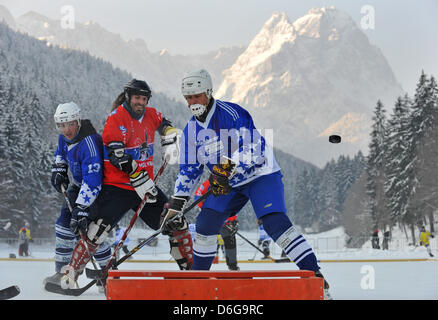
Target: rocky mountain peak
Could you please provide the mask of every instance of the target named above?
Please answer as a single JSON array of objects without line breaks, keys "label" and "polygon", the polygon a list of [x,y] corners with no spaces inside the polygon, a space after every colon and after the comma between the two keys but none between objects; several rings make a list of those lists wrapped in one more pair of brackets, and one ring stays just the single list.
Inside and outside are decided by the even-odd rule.
[{"label": "rocky mountain peak", "polygon": [[[253,114],[256,125],[262,128],[274,128],[275,136],[279,137],[275,146],[289,153],[321,166],[337,154],[326,153],[330,158],[325,158],[323,153],[314,151],[315,147],[325,143],[320,134],[337,122],[336,128],[352,123],[362,127],[352,132],[354,125],[348,125],[342,132],[348,135],[350,144],[336,150],[352,155],[368,144],[369,121],[360,121],[356,119],[370,119],[375,104],[378,99],[392,104],[397,95],[401,94],[402,90],[381,50],[370,43],[367,37],[350,16],[331,7],[312,9],[291,24],[284,13],[275,12],[266,22],[247,48],[230,68],[224,71],[224,79],[216,94],[217,98],[239,103]],[[354,120],[350,117],[342,118],[348,113],[355,114]]]}]

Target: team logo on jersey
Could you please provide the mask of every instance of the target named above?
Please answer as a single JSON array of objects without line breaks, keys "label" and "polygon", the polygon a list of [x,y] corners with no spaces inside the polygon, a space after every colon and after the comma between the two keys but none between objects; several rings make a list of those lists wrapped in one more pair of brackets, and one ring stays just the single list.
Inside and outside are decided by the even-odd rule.
[{"label": "team logo on jersey", "polygon": [[120,127],[119,125],[119,129],[124,136],[128,133],[127,132],[126,126],[125,128],[122,124]]},{"label": "team logo on jersey", "polygon": [[146,144],[148,143],[143,143],[140,148],[140,155],[139,160],[141,161],[145,161],[150,157],[153,155],[153,144],[149,145]]}]

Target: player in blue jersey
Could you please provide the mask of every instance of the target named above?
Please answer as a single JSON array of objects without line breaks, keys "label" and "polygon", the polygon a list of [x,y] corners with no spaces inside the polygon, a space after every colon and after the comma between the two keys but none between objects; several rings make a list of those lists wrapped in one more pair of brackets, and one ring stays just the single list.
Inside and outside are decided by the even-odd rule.
[{"label": "player in blue jersey", "polygon": [[[56,221],[55,230],[56,234],[55,255],[55,275],[45,278],[44,283],[51,282],[59,285],[63,274],[63,267],[69,265],[80,231],[85,232],[88,223],[87,219],[96,209],[94,203],[101,189],[103,173],[103,149],[102,138],[96,131],[89,120],[80,118],[80,108],[73,102],[58,105],[54,117],[57,129],[60,133],[57,148],[54,155],[54,162],[51,169],[52,173],[51,182],[53,186],[58,192],[62,193],[62,185],[66,190],[68,199],[73,209],[71,213],[65,200],[62,206],[60,215]],[[111,255],[111,249],[108,243],[102,243],[93,256],[101,267],[105,266]],[[71,184],[68,174],[69,168],[73,180]]]},{"label": "player in blue jersey", "polygon": [[[216,253],[217,235],[226,219],[240,211],[250,199],[257,218],[261,220],[268,234],[286,253],[291,260],[295,262],[300,269],[314,271],[316,275],[322,277],[315,254],[306,240],[295,228],[286,214],[282,174],[273,154],[272,148],[266,143],[265,139],[255,127],[251,116],[248,111],[236,104],[214,99],[211,77],[206,70],[201,69],[187,74],[182,81],[182,93],[193,115],[185,127],[181,138],[180,167],[174,189],[174,193],[169,202],[169,209],[163,216],[163,221],[174,215],[180,214],[198,184],[205,166],[210,172],[210,187],[213,192],[204,202],[202,209],[196,220],[196,232],[193,247],[193,270],[209,270]],[[223,165],[222,160],[227,158],[231,160]],[[328,285],[325,280],[325,286],[328,290]]]}]

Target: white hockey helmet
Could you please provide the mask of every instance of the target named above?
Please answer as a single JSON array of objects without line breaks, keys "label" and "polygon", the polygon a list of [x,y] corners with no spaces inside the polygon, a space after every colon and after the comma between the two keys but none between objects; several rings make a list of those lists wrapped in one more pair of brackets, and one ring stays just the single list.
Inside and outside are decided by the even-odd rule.
[{"label": "white hockey helmet", "polygon": [[204,69],[199,69],[201,70],[192,71],[188,73],[183,77],[181,90],[183,95],[185,96],[189,95],[193,95],[201,93],[206,93],[207,98],[210,99],[212,95],[213,90],[212,81],[210,74]]},{"label": "white hockey helmet", "polygon": [[76,103],[72,102],[67,102],[69,103],[59,104],[54,115],[54,119],[56,124],[64,123],[73,121],[77,120],[79,126],[80,124],[80,118],[81,120],[80,111],[81,111],[79,107]]}]

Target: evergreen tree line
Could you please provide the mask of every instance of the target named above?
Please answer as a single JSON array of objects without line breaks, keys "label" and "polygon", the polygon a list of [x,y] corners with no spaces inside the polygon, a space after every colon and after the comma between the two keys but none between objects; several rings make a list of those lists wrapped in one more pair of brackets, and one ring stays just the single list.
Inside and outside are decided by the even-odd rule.
[{"label": "evergreen tree line", "polygon": [[1,232],[0,237],[14,237],[27,220],[31,225],[34,236],[53,234],[54,225],[63,197],[54,191],[50,184],[50,169],[58,137],[53,118],[54,111],[59,103],[74,101],[80,105],[83,111],[83,117],[91,119],[98,131],[103,125],[104,119],[101,114],[108,114],[112,101],[130,77],[127,73],[114,69],[109,63],[93,58],[86,53],[52,47],[43,42],[13,31],[4,24],[0,23],[0,178],[0,219],[8,219],[13,223],[7,232]]},{"label": "evergreen tree line", "polygon": [[398,97],[390,115],[386,116],[386,111],[382,103],[378,101],[374,111],[373,123],[366,167],[365,191],[366,195],[365,215],[368,219],[369,229],[388,230],[396,224],[404,228],[406,235],[410,234],[414,244],[418,228],[429,223],[431,231],[434,231],[433,218],[434,211],[438,209],[438,183],[436,178],[438,173],[437,159],[438,153],[438,88],[436,80],[433,76],[428,77],[422,70],[413,98],[406,95]]},{"label": "evergreen tree line", "polygon": [[295,186],[293,190],[293,210],[292,219],[293,223],[313,232],[321,232],[340,226],[342,218],[343,205],[350,188],[364,171],[366,159],[360,150],[352,159],[348,156],[340,156],[336,161],[332,159],[323,169],[313,168],[303,171],[297,177]]}]

